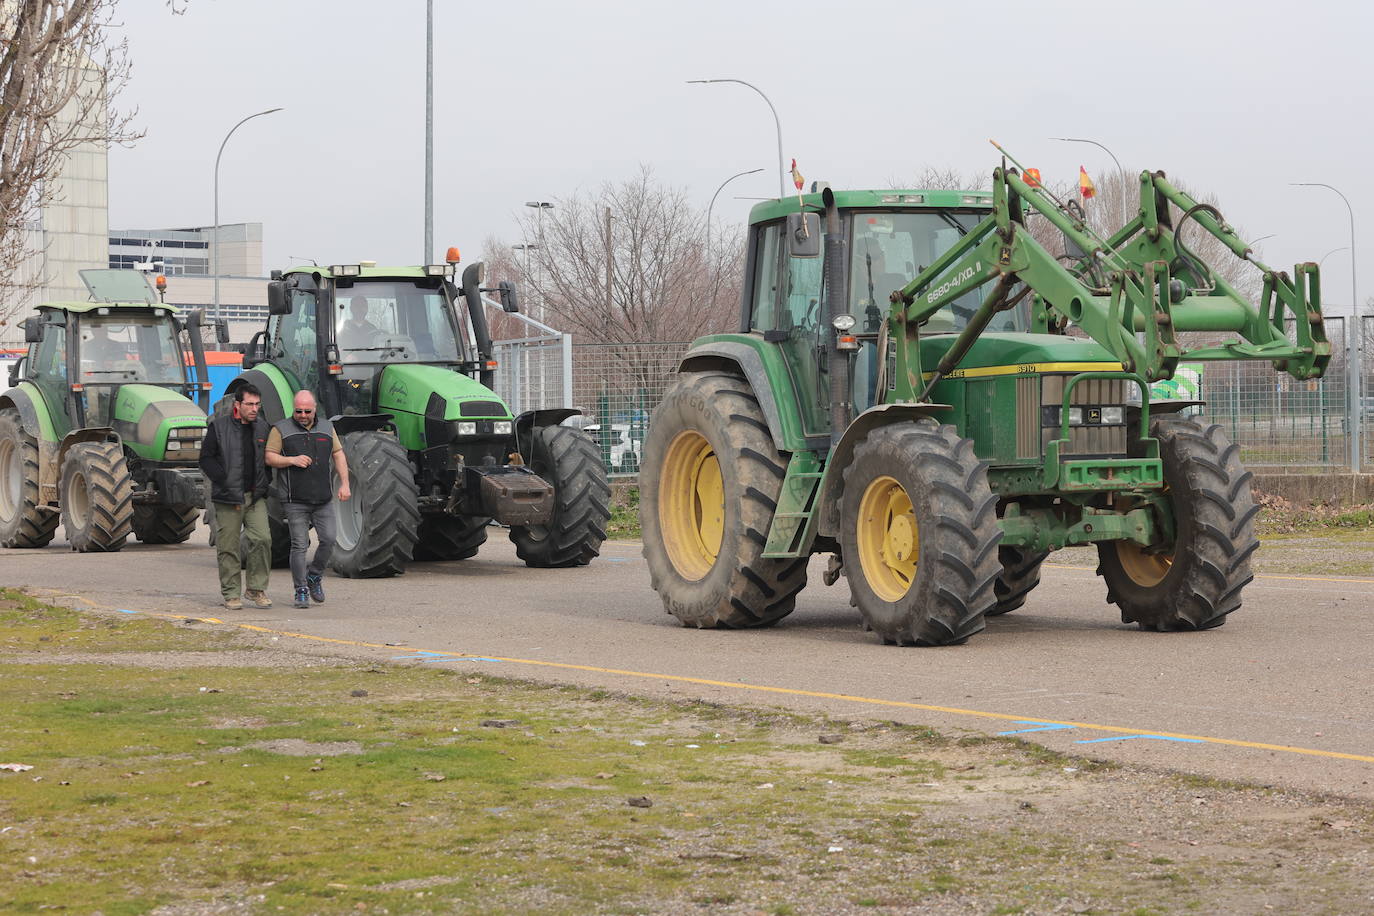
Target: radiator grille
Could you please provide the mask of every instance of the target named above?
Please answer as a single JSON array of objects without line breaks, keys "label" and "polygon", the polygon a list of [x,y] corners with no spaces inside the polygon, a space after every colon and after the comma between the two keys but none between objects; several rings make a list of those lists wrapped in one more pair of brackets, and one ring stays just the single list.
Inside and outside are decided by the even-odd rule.
[{"label": "radiator grille", "polygon": [[[1060,456],[1125,456],[1127,451],[1127,427],[1123,425],[1111,426],[1087,426],[1070,427],[1068,444]],[[1103,406],[1124,405],[1128,380],[1119,378],[1094,378],[1082,381],[1072,389],[1071,406]],[[1043,377],[1042,402],[1047,407],[1061,405],[1065,383],[1072,375],[1050,375]],[[1059,426],[1041,428],[1041,447],[1059,437]]]},{"label": "radiator grille", "polygon": [[472,400],[462,402],[460,406],[460,415],[464,417],[502,417],[506,415],[506,410],[500,402],[487,400]]},{"label": "radiator grille", "polygon": [[1037,458],[1041,457],[1040,396],[1040,376],[1028,376],[1016,379],[1016,414],[1017,420],[1016,443],[1016,453],[1018,458]]}]

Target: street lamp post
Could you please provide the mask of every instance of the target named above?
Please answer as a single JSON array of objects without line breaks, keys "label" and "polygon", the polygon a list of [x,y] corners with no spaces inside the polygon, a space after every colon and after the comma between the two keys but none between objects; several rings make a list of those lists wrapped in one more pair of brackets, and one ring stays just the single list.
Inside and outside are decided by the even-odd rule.
[{"label": "street lamp post", "polygon": [[775,122],[779,171],[779,200],[786,196],[785,169],[780,121],[776,109],[771,101],[758,87],[743,80],[735,79],[702,79],[686,81],[691,84],[726,83],[736,83],[746,86],[760,95],[768,105],[773,115]]},{"label": "street lamp post", "polygon": [[1327,188],[1339,195],[1347,207],[1350,227],[1350,237],[1352,297],[1351,326],[1346,333],[1350,370],[1351,409],[1350,414],[1351,472],[1358,474],[1360,470],[1360,429],[1359,422],[1362,411],[1361,389],[1362,385],[1363,339],[1362,319],[1359,306],[1356,267],[1356,249],[1353,209],[1347,197],[1340,190],[1329,184],[1317,182],[1295,182],[1290,184],[1294,186]]},{"label": "street lamp post", "polygon": [[1112,159],[1116,165],[1122,182],[1122,186],[1120,194],[1121,200],[1121,217],[1123,227],[1127,221],[1127,215],[1126,196],[1129,190],[1125,172],[1116,156],[1106,146],[1095,140],[1080,138],[1052,137],[1051,140],[1070,142],[1087,143],[1098,147],[1106,152]]},{"label": "street lamp post", "polygon": [[1337,248],[1330,250],[1319,259],[1318,264],[1319,268],[1324,262],[1326,258],[1330,256],[1330,254],[1336,253],[1340,251],[1348,250],[1348,246],[1342,246]]},{"label": "street lamp post", "polygon": [[731,182],[738,178],[763,171],[762,167],[734,174],[720,184],[713,195],[709,204],[706,219],[706,234],[705,255],[707,259],[710,295],[712,308],[714,307],[717,281],[715,267],[716,262],[711,244],[713,211],[714,204],[720,192]]},{"label": "street lamp post", "polygon": [[[538,243],[532,246],[533,250],[537,250],[542,246],[544,241],[542,224],[545,211],[554,208],[554,203],[546,201],[525,201],[525,206],[535,209],[537,213],[537,237]],[[540,322],[545,322],[544,300],[541,289],[538,301],[538,318]]]},{"label": "street lamp post", "polygon": [[212,241],[212,271],[214,275],[214,316],[217,321],[220,317],[220,276],[218,256],[219,238],[219,165],[225,145],[236,130],[249,120],[279,111],[284,109],[279,107],[262,111],[245,117],[231,128],[222,141],[215,160],[214,181],[214,235]]}]

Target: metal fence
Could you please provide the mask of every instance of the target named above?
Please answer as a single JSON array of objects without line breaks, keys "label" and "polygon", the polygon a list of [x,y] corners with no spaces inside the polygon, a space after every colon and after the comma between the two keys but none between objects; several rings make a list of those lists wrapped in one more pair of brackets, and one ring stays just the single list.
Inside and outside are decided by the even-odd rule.
[{"label": "metal fence", "polygon": [[[1206,416],[1222,425],[1242,449],[1242,460],[1251,468],[1336,472],[1351,470],[1351,430],[1360,438],[1359,470],[1374,472],[1374,353],[1367,347],[1358,394],[1352,401],[1346,319],[1337,317],[1325,321],[1334,356],[1322,379],[1303,382],[1275,369],[1270,362],[1224,361],[1201,363],[1200,397],[1207,402]],[[637,475],[644,439],[655,407],[662,399],[688,342],[614,345],[584,345],[552,331],[499,342],[500,371],[497,388],[517,411],[537,406],[576,406],[584,412],[583,423],[601,447],[609,474],[621,477]],[[1374,316],[1362,319],[1364,341],[1374,341]]]}]

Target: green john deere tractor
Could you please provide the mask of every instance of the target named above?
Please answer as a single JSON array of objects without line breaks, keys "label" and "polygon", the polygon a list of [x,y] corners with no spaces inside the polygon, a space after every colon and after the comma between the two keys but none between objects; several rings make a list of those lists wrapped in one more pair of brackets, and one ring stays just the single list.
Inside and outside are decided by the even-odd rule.
[{"label": "green john deere tractor", "polygon": [[[864,623],[888,644],[958,644],[984,628],[984,620],[1025,603],[1049,551],[1071,545],[1095,544],[1109,595],[1125,622],[1160,631],[1218,627],[1240,604],[1256,542],[1250,478],[1220,426],[1181,413],[1197,400],[1151,400],[1150,383],[1171,377],[1180,360],[1261,360],[1303,381],[1321,376],[1332,353],[1322,326],[1317,265],[1299,263],[1292,276],[1261,263],[1215,208],[1192,200],[1158,172],[1141,173],[1138,214],[1110,239],[1099,238],[1051,195],[1003,164],[989,193],[934,190],[832,191],[761,203],[752,210],[739,331],[696,340],[651,422],[641,471],[641,521],[652,583],[669,611],[687,626],[770,626],[792,611],[813,553],[832,553],[825,584],[844,574]],[[1190,221],[1262,274],[1262,300],[1254,306],[1179,238]],[[1062,232],[1067,253],[1056,258],[1025,229],[1031,214]],[[1186,348],[1176,335],[1192,330],[1226,342]]]},{"label": "green john deere tractor", "polygon": [[[0,395],[0,547],[46,547],[62,520],[69,545],[76,551],[117,551],[132,533],[145,543],[169,544],[187,541],[205,504],[205,481],[197,466],[210,394],[198,309],[183,315],[158,301],[145,276],[137,271],[89,270],[81,273],[95,301],[46,303],[24,325],[29,354],[11,367],[9,390]],[[190,378],[181,335],[188,336],[194,376]],[[227,327],[217,325],[220,340],[227,339]]]},{"label": "green john deere tractor", "polygon": [[[380,268],[367,263],[275,271],[270,285],[268,326],[251,340],[243,373],[230,384],[224,406],[242,383],[253,383],[262,393],[264,418],[273,423],[287,415],[297,390],[311,389],[341,438],[348,461],[352,499],[336,503],[340,521],[331,566],[343,577],[379,577],[400,574],[413,559],[460,560],[474,556],[487,537],[490,520],[508,525],[519,557],[532,568],[586,565],[599,553],[609,515],[610,490],[598,447],[583,431],[560,425],[575,409],[540,409],[515,416],[491,388],[496,370],[482,293],[499,293],[505,311],[517,311],[515,288],[503,282],[498,289],[482,290],[482,264],[468,266],[457,285],[451,264]],[[282,507],[269,499],[274,562],[283,565],[290,550]]]}]

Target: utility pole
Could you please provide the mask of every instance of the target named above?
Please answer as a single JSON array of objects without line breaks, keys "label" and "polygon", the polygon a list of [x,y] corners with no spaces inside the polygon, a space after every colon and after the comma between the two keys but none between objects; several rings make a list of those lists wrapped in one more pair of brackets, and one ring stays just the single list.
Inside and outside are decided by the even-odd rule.
[{"label": "utility pole", "polygon": [[614,261],[612,243],[612,212],[609,206],[605,210],[605,237],[606,259],[605,303],[606,319],[606,328],[609,341],[609,332],[611,325],[613,305],[613,267]]},{"label": "utility pole", "polygon": [[426,7],[427,26],[426,31],[426,79],[425,122],[426,136],[424,188],[424,253],[420,264],[429,265],[433,256],[433,77],[433,0],[427,0]]}]

